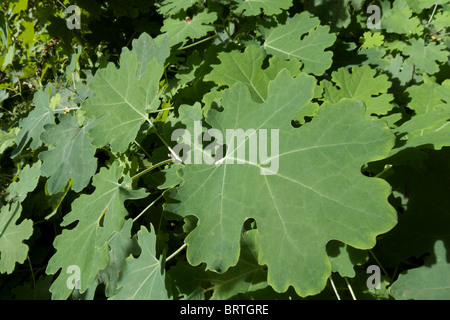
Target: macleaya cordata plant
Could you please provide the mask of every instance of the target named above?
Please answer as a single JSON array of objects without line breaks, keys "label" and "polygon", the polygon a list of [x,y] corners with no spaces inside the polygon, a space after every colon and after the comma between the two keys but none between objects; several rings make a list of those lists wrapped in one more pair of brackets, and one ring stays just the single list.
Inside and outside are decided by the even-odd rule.
[{"label": "macleaya cordata plant", "polygon": [[[379,28],[367,28],[370,1],[347,0],[334,11],[322,10],[332,1],[231,1],[212,0],[182,1],[166,0],[144,5],[132,0],[124,16],[145,15],[151,5],[160,19],[160,31],[136,31],[112,62],[82,64],[85,48],[78,47],[65,70],[65,80],[51,81],[34,91],[31,110],[1,129],[2,166],[11,166],[12,174],[4,188],[0,214],[0,273],[13,277],[19,268],[30,270],[30,291],[44,290],[53,299],[222,299],[400,299],[450,299],[450,264],[445,258],[449,246],[448,205],[450,118],[449,41],[445,34],[450,15],[450,1],[381,1]],[[108,9],[118,16],[117,4]],[[80,35],[90,24],[81,24]]]}]

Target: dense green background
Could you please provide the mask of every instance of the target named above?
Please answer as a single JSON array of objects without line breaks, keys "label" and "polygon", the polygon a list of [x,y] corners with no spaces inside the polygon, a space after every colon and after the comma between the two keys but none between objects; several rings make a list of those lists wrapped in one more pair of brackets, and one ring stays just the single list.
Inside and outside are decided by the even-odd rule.
[{"label": "dense green background", "polygon": [[[221,92],[237,83],[249,93],[254,103],[262,103],[270,92],[269,84],[284,67],[298,80],[308,73],[317,85],[304,109],[291,118],[295,128],[314,122],[319,109],[346,99],[363,101],[369,115],[386,121],[396,140],[394,148],[382,159],[362,166],[362,174],[388,181],[393,190],[388,199],[398,215],[398,224],[390,231],[377,237],[377,244],[370,250],[358,250],[336,240],[327,244],[327,253],[331,260],[333,282],[341,299],[352,299],[352,290],[357,299],[450,299],[450,202],[450,148],[450,95],[450,65],[448,61],[450,40],[446,33],[450,18],[450,3],[444,0],[390,1],[375,2],[360,0],[261,0],[255,8],[246,1],[203,0],[162,1],[130,0],[29,1],[11,0],[2,3],[0,10],[0,116],[0,180],[2,192],[0,226],[12,211],[21,205],[20,217],[15,216],[13,222],[21,226],[25,241],[16,240],[20,260],[13,268],[5,267],[0,276],[0,299],[51,299],[50,287],[57,277],[57,268],[48,264],[55,251],[54,239],[67,227],[72,228],[76,219],[81,201],[107,188],[101,181],[115,178],[126,189],[131,177],[167,158],[160,137],[169,135],[178,120],[200,117],[226,100]],[[163,204],[170,201],[169,192],[162,198],[162,190],[178,190],[179,179],[165,162],[133,185],[134,191],[121,194],[122,210],[134,218],[155,200],[154,206],[133,225],[125,224],[117,239],[129,239],[129,234],[137,235],[127,249],[118,253],[115,267],[100,273],[93,267],[91,287],[84,294],[53,292],[53,298],[129,298],[141,279],[126,275],[118,282],[130,285],[118,292],[116,285],[126,257],[132,253],[155,263],[179,249],[197,221],[163,212]],[[300,298],[291,286],[285,293],[276,293],[267,282],[267,267],[258,265],[255,255],[259,248],[259,236],[254,221],[247,220],[241,240],[241,255],[238,264],[224,273],[204,271],[205,264],[194,268],[183,250],[164,265],[166,277],[160,284],[161,293],[146,292],[136,298],[296,299]],[[148,80],[161,95],[161,108],[169,109],[153,116],[156,131],[139,123],[135,143],[91,145],[87,132],[91,127],[102,128],[89,119],[76,133],[63,128],[78,128],[86,114],[77,111],[82,104],[90,118],[98,118],[96,100],[92,99],[101,78],[110,79],[118,72],[124,75],[117,83],[118,88],[129,71],[125,66],[141,68],[150,47],[160,62],[145,60],[161,72],[155,80],[148,71]],[[76,4],[81,8],[81,30],[69,30],[66,26],[65,6]],[[366,7],[371,4],[377,4],[382,10],[381,30],[368,30]],[[381,290],[368,290],[366,267],[374,264],[382,267]],[[48,152],[58,144],[77,147],[67,155],[73,162],[59,161],[60,154]],[[336,292],[328,280],[325,289],[307,299],[337,299]],[[3,244],[0,231],[0,262],[5,263],[12,246]],[[154,42],[133,42],[145,33],[158,41]],[[139,59],[135,64],[124,58],[130,49]],[[79,154],[95,157],[96,161],[85,163]],[[195,105],[197,109],[185,112],[181,105]],[[164,208],[178,213],[172,203]],[[124,173],[116,168],[117,163],[124,165]]]}]

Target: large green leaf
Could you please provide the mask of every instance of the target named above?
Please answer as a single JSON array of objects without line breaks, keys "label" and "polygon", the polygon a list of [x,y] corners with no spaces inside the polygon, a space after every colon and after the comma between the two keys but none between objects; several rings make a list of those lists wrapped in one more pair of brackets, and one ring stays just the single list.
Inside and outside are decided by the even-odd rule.
[{"label": "large green leaf", "polygon": [[[150,63],[153,58],[157,58],[160,64],[164,64],[165,61],[170,54],[168,43],[168,38],[166,35],[162,35],[154,39],[146,33],[142,33],[139,38],[132,41],[132,50],[138,57],[138,68],[136,76],[138,80],[144,75],[148,64]],[[122,49],[124,53],[129,51],[126,47]]]},{"label": "large green leaf", "polygon": [[365,163],[386,157],[394,143],[394,137],[383,121],[371,119],[365,113],[364,107],[359,102],[343,100],[337,104],[321,108],[312,121],[297,129],[291,127],[290,122],[295,113],[309,102],[313,95],[315,79],[303,73],[293,79],[285,69],[269,85],[267,100],[262,105],[253,101],[245,85],[239,84],[224,92],[222,100],[223,112],[210,110],[206,121],[226,137],[226,129],[241,129],[245,131],[253,129],[241,144],[255,136],[258,129],[279,130],[279,149],[274,151],[278,142],[271,142],[272,156],[264,161],[260,154],[259,161],[245,159],[245,155],[229,150],[224,159],[213,164],[187,164],[180,172],[184,180],[180,187],[169,194],[166,210],[182,216],[196,215],[199,219],[198,226],[185,238],[188,244],[187,259],[193,266],[206,261],[208,269],[223,272],[237,263],[239,256],[239,238],[242,225],[247,218],[255,218],[261,240],[258,262],[268,266],[268,282],[276,291],[285,291],[291,284],[301,296],[315,294],[322,290],[331,271],[331,266],[326,250],[326,244],[333,238],[360,250],[374,247],[376,236],[391,229],[396,223],[396,213],[387,201],[391,188],[384,180],[363,176],[360,169]]},{"label": "large green leaf", "polygon": [[[414,110],[416,114],[423,114],[433,110],[444,104],[442,100],[445,100],[445,98],[438,95],[436,91],[440,86],[427,77],[423,77],[424,83],[417,85],[410,86],[406,90],[411,100],[408,104],[408,108]],[[450,90],[450,80],[448,80],[445,89]],[[450,97],[448,97],[448,101],[450,101]]]},{"label": "large green leaf", "polygon": [[450,1],[448,0],[417,0],[415,1],[411,1],[409,4],[409,5],[414,11],[415,12],[419,13],[423,11],[421,10],[427,9],[435,5],[441,5],[450,3]]},{"label": "large green leaf", "polygon": [[261,29],[264,39],[263,47],[269,54],[278,55],[284,59],[298,58],[304,65],[303,71],[309,73],[320,75],[331,66],[333,53],[325,50],[335,42],[336,38],[334,34],[329,33],[329,27],[320,25],[319,19],[310,15],[307,10],[288,19],[285,23],[269,29],[263,28]]},{"label": "large green leaf", "polygon": [[[105,293],[107,297],[111,297],[117,292],[117,283],[120,278],[126,263],[126,259],[130,254],[139,255],[140,249],[137,243],[136,238],[131,236],[131,230],[133,223],[133,219],[127,219],[124,223],[122,229],[118,232],[113,234],[108,244],[111,249],[109,252],[109,262],[107,267],[99,272],[97,281],[105,284]],[[99,284],[95,283],[95,287]]]},{"label": "large green leaf", "polygon": [[[114,63],[110,63],[106,68],[98,70],[89,86],[90,90],[96,93],[95,97],[90,98],[85,101],[82,107],[87,117],[96,118],[101,118],[101,122],[91,129],[89,133],[93,140],[93,146],[101,147],[109,143],[113,152],[124,152],[135,138],[142,124],[149,121],[149,113],[159,107],[159,83],[164,69],[162,60],[164,55],[159,50],[155,50],[155,57],[151,57],[145,53],[142,42],[153,44],[147,37],[141,36],[138,41],[133,43],[134,47],[132,51],[124,50],[120,57],[120,69],[115,68]],[[141,61],[147,61],[146,65],[142,65]],[[148,50],[152,49],[151,45]]]},{"label": "large green leaf", "polygon": [[440,149],[444,146],[450,146],[450,97],[448,93],[450,89],[450,80],[446,80],[440,85],[431,81],[426,77],[424,77],[425,83],[418,86],[409,87],[407,91],[412,99],[407,107],[414,110],[416,114],[410,119],[394,130],[399,138],[397,147],[391,151],[393,155],[405,149],[415,147],[422,147]]},{"label": "large green leaf", "polygon": [[95,156],[96,147],[91,145],[91,140],[88,135],[88,131],[96,124],[91,118],[86,126],[79,127],[77,117],[73,114],[67,114],[60,117],[60,123],[56,125],[46,125],[45,130],[41,136],[41,139],[50,146],[49,149],[39,154],[39,158],[43,161],[41,172],[42,176],[49,177],[47,186],[49,194],[54,194],[64,189],[71,178],[73,181],[72,187],[77,193],[89,184],[90,179],[97,169],[97,160]]},{"label": "large green leaf", "polygon": [[53,299],[66,299],[69,295],[73,288],[69,288],[66,284],[70,276],[69,267],[76,266],[82,271],[80,282],[80,292],[82,293],[92,285],[99,271],[107,267],[109,259],[108,253],[109,249],[108,242],[113,234],[121,230],[125,217],[129,213],[124,206],[125,200],[142,198],[147,195],[143,189],[131,190],[131,178],[127,176],[123,177],[123,181],[118,183],[122,176],[122,168],[118,166],[117,162],[114,162],[110,169],[103,168],[93,177],[93,185],[97,188],[91,195],[82,195],[73,202],[71,212],[63,218],[62,226],[67,226],[77,221],[77,225],[71,229],[64,229],[62,233],[55,238],[54,245],[56,252],[49,261],[46,271],[47,274],[54,274],[62,267],[61,273],[53,283],[51,289]]}]

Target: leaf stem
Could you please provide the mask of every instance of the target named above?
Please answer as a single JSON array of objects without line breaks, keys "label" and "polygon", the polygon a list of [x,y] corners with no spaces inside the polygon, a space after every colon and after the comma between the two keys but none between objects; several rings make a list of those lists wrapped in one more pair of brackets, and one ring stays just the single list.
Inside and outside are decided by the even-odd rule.
[{"label": "leaf stem", "polygon": [[152,128],[153,129],[155,133],[164,145],[169,149],[171,156],[181,163],[183,161],[178,156],[173,150],[170,146],[165,140],[159,133],[156,128],[156,127],[151,120],[147,118],[147,121],[151,124]]},{"label": "leaf stem", "polygon": [[429,20],[427,24],[427,26],[429,26],[433,18],[437,8],[438,5],[437,2],[434,6],[434,8]]},{"label": "leaf stem", "polygon": [[385,173],[392,168],[392,165],[388,164],[387,166],[386,164],[382,172],[379,173],[374,177],[379,178]]},{"label": "leaf stem", "polygon": [[170,159],[167,159],[152,166],[143,170],[132,177],[130,178],[133,180],[134,180],[151,171],[154,169],[166,164],[170,163],[174,160]]},{"label": "leaf stem", "polygon": [[134,142],[145,154],[149,159],[150,157],[150,156],[146,150],[135,140],[134,141]]},{"label": "leaf stem", "polygon": [[334,283],[332,279],[332,276],[330,275],[329,279],[333,289],[336,295],[338,300],[342,300],[341,299],[336,288]]},{"label": "leaf stem", "polygon": [[154,111],[148,112],[151,113],[157,113],[164,112],[168,110],[173,110],[174,108],[175,107],[171,107],[169,108],[161,109]]},{"label": "leaf stem", "polygon": [[199,41],[193,43],[189,45],[180,48],[177,50],[184,50],[192,47],[207,41],[212,39],[218,36],[218,34],[215,34],[215,35],[208,37]]},{"label": "leaf stem", "polygon": [[388,277],[390,283],[391,281],[392,283],[392,279],[387,272],[381,263],[375,255],[372,250],[368,249],[370,250],[368,250],[369,252],[372,256],[378,265],[382,270],[384,274]]},{"label": "leaf stem", "polygon": [[53,112],[69,111],[70,110],[78,110],[81,108],[77,107],[71,107],[73,108],[58,109],[54,109]]},{"label": "leaf stem", "polygon": [[174,257],[185,248],[187,247],[187,245],[185,242],[184,244],[168,257],[167,257],[165,261],[166,263]]},{"label": "leaf stem", "polygon": [[347,278],[348,277],[344,277],[345,281],[350,292],[353,299],[353,300],[357,300],[355,295],[349,282]]},{"label": "leaf stem", "polygon": [[150,208],[163,196],[163,193],[162,193],[152,202],[140,213],[133,219],[133,223],[139,218]]}]

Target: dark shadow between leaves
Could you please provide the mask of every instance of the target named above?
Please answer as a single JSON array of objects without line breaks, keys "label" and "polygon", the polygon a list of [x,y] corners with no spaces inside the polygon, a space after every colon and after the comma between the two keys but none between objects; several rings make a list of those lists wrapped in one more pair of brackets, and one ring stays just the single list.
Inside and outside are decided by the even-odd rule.
[{"label": "dark shadow between leaves", "polygon": [[448,196],[450,192],[450,148],[446,147],[441,150],[432,150],[420,148],[410,148],[403,150],[396,155],[395,159],[385,159],[386,164],[395,160],[395,164],[388,174],[383,178],[391,184],[393,191],[391,199],[399,214],[398,225],[381,237],[380,241],[375,250],[377,256],[387,266],[395,266],[402,262],[408,264],[409,259],[423,258],[427,254],[433,254],[435,242],[439,240],[443,241],[447,254],[447,262],[450,258],[450,232],[448,227],[450,223],[450,200]]}]

